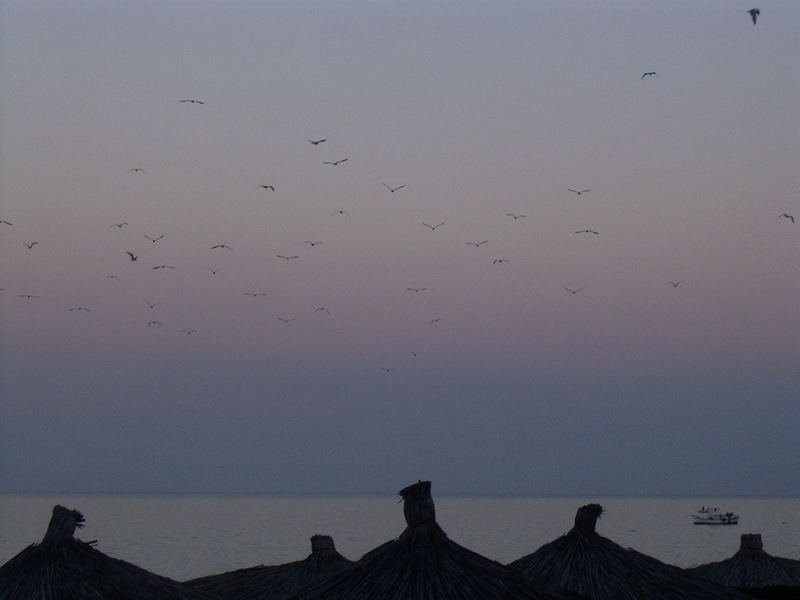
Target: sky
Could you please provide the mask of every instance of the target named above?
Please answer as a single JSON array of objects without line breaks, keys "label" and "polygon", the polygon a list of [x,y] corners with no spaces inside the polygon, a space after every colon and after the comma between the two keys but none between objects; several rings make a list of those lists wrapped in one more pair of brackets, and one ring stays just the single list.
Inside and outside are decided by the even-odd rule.
[{"label": "sky", "polygon": [[442,494],[793,495],[800,493],[800,220],[800,205],[799,4],[790,0],[765,2],[754,26],[745,5],[728,0],[598,1],[91,1],[1,1],[0,10],[0,221],[0,491],[347,493],[391,493],[416,479],[432,479]]}]

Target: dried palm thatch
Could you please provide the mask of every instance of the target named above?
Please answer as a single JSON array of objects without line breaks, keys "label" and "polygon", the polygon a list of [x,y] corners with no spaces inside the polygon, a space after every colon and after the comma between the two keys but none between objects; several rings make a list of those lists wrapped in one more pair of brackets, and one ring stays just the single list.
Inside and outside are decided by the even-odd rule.
[{"label": "dried palm thatch", "polygon": [[740,592],[693,577],[678,567],[671,566],[631,549],[626,549],[595,532],[596,521],[603,511],[599,504],[589,504],[578,509],[573,528],[566,534],[543,546],[536,551],[508,564],[538,583],[559,587],[582,595],[591,600],[743,600],[748,597]]},{"label": "dried palm thatch", "polygon": [[291,597],[292,600],[561,600],[576,599],[573,595],[531,584],[522,576],[498,563],[469,550],[451,541],[436,522],[434,504],[430,493],[431,483],[422,481],[400,491],[404,504],[404,515],[408,526],[398,539],[385,543],[364,555],[355,565],[339,574],[311,586]]},{"label": "dried palm thatch", "polygon": [[215,596],[222,600],[276,600],[285,598],[303,587],[344,570],[354,563],[337,552],[332,537],[325,535],[313,535],[311,539],[312,552],[306,559],[275,566],[258,566],[195,579],[185,582],[186,585]]},{"label": "dried palm thatch", "polygon": [[94,542],[84,542],[73,537],[75,529],[81,527],[84,519],[80,512],[55,505],[48,529],[41,543],[30,545],[0,568],[0,600],[209,600],[210,596],[193,590],[173,580],[160,576],[121,560],[109,557],[93,547]]},{"label": "dried palm thatch", "polygon": [[686,570],[691,573],[708,580],[745,591],[749,594],[761,598],[773,600],[797,600],[800,596],[800,560],[772,556],[763,550],[761,534],[743,534],[741,538],[740,548],[734,555],[722,561],[707,563]]}]

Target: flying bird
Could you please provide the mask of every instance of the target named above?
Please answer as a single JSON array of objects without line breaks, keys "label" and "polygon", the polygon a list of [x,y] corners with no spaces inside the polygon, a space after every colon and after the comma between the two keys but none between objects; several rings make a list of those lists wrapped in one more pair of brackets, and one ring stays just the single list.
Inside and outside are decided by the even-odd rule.
[{"label": "flying bird", "polygon": [[345,158],[335,161],[323,161],[322,165],[323,164],[332,165],[332,166],[336,166],[349,160],[349,158]]},{"label": "flying bird", "polygon": [[165,235],[166,234],[162,234],[154,238],[152,238],[146,235],[144,235],[144,237],[154,243],[158,241],[164,237]]},{"label": "flying bird", "polygon": [[319,312],[323,312],[327,314],[332,317],[332,315],[330,311],[325,307],[319,307],[314,310],[315,313]]},{"label": "flying bird", "polygon": [[417,357],[421,354],[418,352],[410,351],[412,352],[410,352],[412,356]]},{"label": "flying bird", "polygon": [[123,222],[121,223],[117,223],[110,225],[110,227],[114,227],[121,228],[125,227],[129,224],[127,222]]},{"label": "flying bird", "polygon": [[434,325],[433,324],[438,322],[441,321],[441,318],[435,318],[430,321],[430,325]]},{"label": "flying bird", "polygon": [[152,268],[152,270],[156,270],[165,269],[175,270],[175,268],[174,266],[164,265],[160,265]]},{"label": "flying bird", "polygon": [[486,243],[488,243],[488,240],[483,240],[485,241],[477,242],[466,242],[466,244],[473,246],[477,248]]},{"label": "flying bird", "polygon": [[584,289],[583,287],[574,290],[566,287],[563,287],[563,289],[567,291],[573,295],[577,294],[579,292]]},{"label": "flying bird", "polygon": [[280,317],[276,317],[276,319],[286,324],[295,320],[297,320],[294,318],[287,319]]},{"label": "flying bird", "polygon": [[791,215],[786,213],[782,213],[778,218],[784,218],[788,220],[791,220],[792,223],[795,223],[795,217]]},{"label": "flying bird", "polygon": [[683,282],[682,280],[677,282],[669,281],[669,283],[674,287],[672,288],[676,288]]},{"label": "flying bird", "polygon": [[432,231],[434,231],[441,226],[444,225],[444,222],[434,225],[432,225],[428,224],[424,222],[421,224],[427,227]]},{"label": "flying bird", "polygon": [[641,77],[641,79],[645,79],[643,78],[653,76],[659,77],[658,76],[657,72],[645,72]]},{"label": "flying bird", "polygon": [[501,258],[497,259],[495,259],[492,264],[508,263],[511,262],[507,259]]},{"label": "flying bird", "polygon": [[393,188],[388,185],[384,183],[381,184],[388,189],[391,193],[393,193],[405,187],[407,186],[405,185],[401,185],[397,187]]},{"label": "flying bird", "polygon": [[31,249],[36,245],[40,243],[37,241],[32,241],[34,242],[26,243],[22,243],[29,249]]},{"label": "flying bird", "polygon": [[0,223],[3,224],[10,225],[8,226],[13,226],[13,223],[9,222],[5,220],[0,219]]},{"label": "flying bird", "polygon": [[130,251],[126,251],[130,258],[130,261],[138,261],[139,257],[135,255],[131,252]]},{"label": "flying bird", "polygon": [[197,332],[199,330],[195,329],[182,329],[181,332],[187,335],[190,335]]},{"label": "flying bird", "polygon": [[586,230],[575,231],[576,234],[586,233],[590,233],[595,235],[599,235],[599,232],[595,231],[596,230],[584,229]]},{"label": "flying bird", "polygon": [[110,274],[105,277],[107,279],[119,279],[117,275],[115,274]]},{"label": "flying bird", "polygon": [[395,370],[395,368],[393,367],[382,367],[381,369],[386,372],[389,372]]},{"label": "flying bird", "polygon": [[322,244],[322,242],[316,241],[311,241],[307,240],[303,243],[310,245],[308,246],[314,247]]},{"label": "flying bird", "polygon": [[422,287],[424,288],[417,288],[407,287],[406,290],[415,292],[416,293],[423,291],[427,291],[428,288]]},{"label": "flying bird", "polygon": [[40,296],[39,295],[23,294],[19,294],[16,296],[22,298],[33,299],[40,298]]},{"label": "flying bird", "polygon": [[570,189],[567,190],[575,193],[578,195],[591,191],[591,189],[575,190],[570,188]]},{"label": "flying bird", "polygon": [[138,172],[140,173],[144,172],[144,169],[140,168],[132,168],[128,171],[132,173]]},{"label": "flying bird", "polygon": [[328,140],[324,139],[314,140],[306,138],[308,142],[309,142],[313,145],[318,145]]},{"label": "flying bird", "polygon": [[204,105],[206,103],[205,102],[195,99],[182,99],[178,101],[181,103],[187,103]]},{"label": "flying bird", "polygon": [[149,327],[155,326],[162,327],[162,323],[159,321],[149,321],[147,325]]},{"label": "flying bird", "polygon": [[518,214],[518,215],[510,213],[506,213],[505,216],[509,216],[516,220],[520,218],[526,218],[526,215],[522,214]]},{"label": "flying bird", "polygon": [[232,251],[232,248],[225,244],[219,244],[212,246],[211,249],[219,249],[223,248]]},{"label": "flying bird", "polygon": [[254,297],[266,296],[268,294],[266,293],[261,293],[249,292],[245,292],[244,295]]},{"label": "flying bird", "polygon": [[74,307],[67,309],[71,312],[75,311],[82,312],[91,312],[91,309],[90,309],[86,307],[78,306],[80,307]]},{"label": "flying bird", "polygon": [[350,216],[348,212],[343,210],[338,210],[334,212],[333,215],[344,215],[349,217]]},{"label": "flying bird", "polygon": [[757,22],[757,19],[760,14],[760,9],[758,8],[754,8],[747,11],[746,11],[751,17],[754,26]]},{"label": "flying bird", "polygon": [[294,255],[290,256],[280,255],[276,255],[276,257],[281,258],[288,261],[293,259],[297,259],[301,257],[300,256]]},{"label": "flying bird", "polygon": [[158,302],[152,303],[146,299],[145,300],[146,304],[148,305],[150,309],[152,309],[161,304],[162,304],[162,302]]},{"label": "flying bird", "polygon": [[258,186],[260,187],[258,188],[267,189],[273,191],[275,191],[275,187],[271,185],[267,185],[263,184]]},{"label": "flying bird", "polygon": [[213,274],[211,275],[215,275],[221,270],[222,270],[221,268],[213,269],[209,268],[209,271]]}]

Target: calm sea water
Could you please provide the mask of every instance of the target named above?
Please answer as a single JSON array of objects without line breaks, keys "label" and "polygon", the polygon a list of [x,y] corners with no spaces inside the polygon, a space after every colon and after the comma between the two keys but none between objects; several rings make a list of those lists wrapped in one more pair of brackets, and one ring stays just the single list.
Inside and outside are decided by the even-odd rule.
[{"label": "calm sea water", "polygon": [[[304,558],[310,551],[309,537],[316,533],[333,535],[338,551],[354,560],[379,544],[398,536],[405,526],[398,497],[296,497],[209,495],[112,495],[0,494],[0,565],[31,543],[39,541],[45,532],[53,504],[60,504],[83,511],[87,523],[77,536],[84,540],[98,540],[98,550],[178,580],[259,564],[276,564]],[[619,543],[681,567],[725,558],[737,551],[741,533],[761,533],[768,553],[800,559],[800,499],[708,498],[479,498],[435,497],[438,521],[453,541],[504,564],[532,551],[570,529],[577,507],[592,501],[602,504],[607,511],[597,525],[599,533]],[[719,506],[742,515],[739,526],[719,527],[694,526],[689,515],[702,504]]]}]

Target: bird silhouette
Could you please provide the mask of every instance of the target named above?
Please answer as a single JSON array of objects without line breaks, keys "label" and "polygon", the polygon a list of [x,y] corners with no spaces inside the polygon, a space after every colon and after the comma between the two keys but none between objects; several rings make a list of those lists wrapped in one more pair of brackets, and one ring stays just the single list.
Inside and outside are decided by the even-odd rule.
[{"label": "bird silhouette", "polygon": [[323,312],[327,314],[332,317],[332,315],[330,311],[325,307],[319,307],[314,310],[315,313],[319,312]]},{"label": "bird silhouette", "polygon": [[79,307],[74,307],[67,309],[71,312],[75,311],[80,312],[91,312],[91,309],[90,309],[86,307],[78,306]]},{"label": "bird silhouette", "polygon": [[508,259],[500,258],[498,259],[493,260],[492,264],[496,264],[507,263],[511,262]]},{"label": "bird silhouette", "polygon": [[751,17],[753,25],[757,24],[757,19],[760,14],[760,9],[758,8],[754,8],[747,11],[746,11]]},{"label": "bird silhouette", "polygon": [[31,299],[36,299],[41,297],[39,295],[25,294],[18,294],[17,297]]},{"label": "bird silhouette", "polygon": [[149,321],[147,325],[149,327],[155,326],[162,327],[162,323],[159,321],[154,321],[156,320],[152,321]]},{"label": "bird silhouette", "polygon": [[585,288],[581,287],[583,288],[573,289],[575,290],[565,287],[562,288],[567,291],[573,295],[577,294],[579,292]]},{"label": "bird silhouette", "polygon": [[222,270],[221,268],[213,269],[209,268],[209,271],[213,274],[211,275],[216,275],[218,272]]},{"label": "bird silhouette", "polygon": [[599,235],[599,232],[594,230],[587,229],[583,230],[575,231],[576,234],[588,233],[596,235]]},{"label": "bird silhouette", "polygon": [[432,325],[436,323],[441,321],[441,318],[435,318],[431,320],[430,321],[430,325]]},{"label": "bird silhouette", "polygon": [[164,237],[165,235],[166,234],[162,234],[154,238],[152,238],[146,235],[144,235],[144,237],[154,243],[158,241]]},{"label": "bird silhouette", "polygon": [[522,214],[518,214],[506,213],[505,216],[509,216],[516,220],[520,218],[526,218],[526,215]]},{"label": "bird silhouette", "polygon": [[288,319],[280,317],[276,317],[276,319],[286,324],[295,320],[297,319],[293,318]]},{"label": "bird silhouette", "polygon": [[131,252],[130,251],[126,251],[130,258],[130,261],[138,261],[139,257],[135,255]]},{"label": "bird silhouette", "polygon": [[268,293],[258,292],[259,293],[253,292],[245,292],[244,295],[253,297],[257,297],[266,296],[267,294]]},{"label": "bird silhouette", "polygon": [[668,282],[674,287],[672,288],[677,288],[677,287],[684,282],[682,281],[683,280],[675,282],[671,281]]},{"label": "bird silhouette", "polygon": [[786,213],[782,213],[778,218],[784,218],[791,221],[793,223],[795,223],[795,217],[791,215]]},{"label": "bird silhouette", "polygon": [[347,211],[343,210],[337,210],[335,211],[334,211],[333,215],[341,215],[348,216],[349,218],[350,214]]},{"label": "bird silhouette", "polygon": [[308,142],[309,142],[313,145],[318,145],[328,140],[324,139],[314,140],[306,138]]},{"label": "bird silhouette", "polygon": [[307,240],[303,243],[310,245],[308,246],[314,247],[322,244],[322,242],[316,241],[311,241]]},{"label": "bird silhouette", "polygon": [[206,103],[205,102],[195,99],[182,99],[178,101],[181,103],[187,103],[204,105]]},{"label": "bird silhouette", "polygon": [[232,251],[232,248],[229,246],[225,244],[217,244],[211,247],[212,250],[217,249],[227,249],[231,251]]},{"label": "bird silhouette", "polygon": [[282,255],[276,255],[276,257],[283,259],[287,261],[300,258],[300,256],[294,255],[290,256]]},{"label": "bird silhouette", "polygon": [[570,189],[567,190],[575,193],[578,195],[591,191],[591,189],[575,190],[570,188]]},{"label": "bird silhouette", "polygon": [[144,172],[144,169],[140,168],[132,168],[128,171],[131,173],[140,173]]},{"label": "bird silhouette", "polygon": [[145,301],[149,308],[152,309],[161,304],[162,304],[162,302],[158,302],[152,303],[146,299],[145,300]]},{"label": "bird silhouette", "polygon": [[483,240],[485,241],[477,242],[466,242],[467,245],[469,245],[473,246],[477,248],[486,243],[488,243],[488,240]]},{"label": "bird silhouette", "polygon": [[322,165],[323,164],[329,165],[336,166],[349,160],[349,158],[345,158],[335,161],[323,161]]},{"label": "bird silhouette", "polygon": [[107,279],[119,279],[117,275],[115,274],[110,274],[105,277]]},{"label": "bird silhouette", "polygon": [[275,187],[271,185],[267,185],[261,184],[263,185],[259,185],[259,188],[266,189],[273,191],[275,191]]},{"label": "bird silhouette", "polygon": [[393,193],[405,187],[407,186],[405,185],[401,185],[397,187],[393,188],[388,185],[384,183],[381,184],[388,189],[391,193]]},{"label": "bird silhouette", "polygon": [[0,219],[0,224],[5,224],[9,226],[13,226],[13,223],[9,222],[6,220]]},{"label": "bird silhouette", "polygon": [[435,230],[445,224],[444,223],[444,222],[434,225],[430,225],[424,222],[421,224],[427,227],[432,231],[436,231]]},{"label": "bird silhouette", "polygon": [[124,222],[120,223],[116,223],[109,226],[111,227],[113,227],[122,228],[128,226],[128,222]]},{"label": "bird silhouette", "polygon": [[40,243],[37,241],[32,241],[34,242],[27,243],[23,243],[23,245],[27,247],[29,250],[33,248],[36,245]]},{"label": "bird silhouette", "polygon": [[395,370],[395,368],[393,367],[382,367],[381,369],[386,372],[390,372]]},{"label": "bird silhouette", "polygon": [[159,265],[154,267],[153,266],[152,270],[161,270],[166,269],[175,270],[175,268],[174,266],[164,265]]},{"label": "bird silhouette", "polygon": [[427,291],[428,288],[422,287],[424,288],[417,288],[407,287],[406,290],[415,292],[416,293],[424,291]]},{"label": "bird silhouette", "polygon": [[182,329],[181,332],[187,335],[191,335],[197,332],[199,330],[195,329]]},{"label": "bird silhouette", "polygon": [[654,76],[658,77],[658,76],[657,72],[645,72],[641,77],[641,79],[645,79],[643,78],[648,77]]}]

